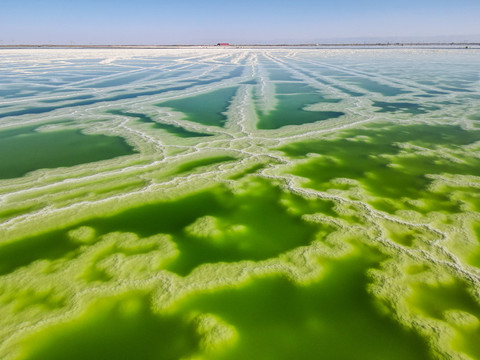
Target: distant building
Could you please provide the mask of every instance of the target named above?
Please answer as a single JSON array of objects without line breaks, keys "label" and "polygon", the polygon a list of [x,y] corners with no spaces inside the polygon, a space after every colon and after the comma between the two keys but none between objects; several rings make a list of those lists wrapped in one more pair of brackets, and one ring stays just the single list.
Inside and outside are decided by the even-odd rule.
[{"label": "distant building", "polygon": [[217,46],[228,46],[231,44],[227,43],[217,43]]}]

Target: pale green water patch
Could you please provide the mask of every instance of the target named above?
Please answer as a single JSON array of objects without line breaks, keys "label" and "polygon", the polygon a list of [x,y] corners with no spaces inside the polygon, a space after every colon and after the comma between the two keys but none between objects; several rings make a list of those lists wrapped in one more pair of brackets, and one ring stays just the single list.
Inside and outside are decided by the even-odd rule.
[{"label": "pale green water patch", "polygon": [[297,78],[290,72],[284,69],[278,68],[269,68],[268,71],[270,80],[273,81],[298,81],[298,78]]},{"label": "pale green water patch", "polygon": [[[98,98],[77,101],[72,103],[54,106],[30,107],[24,109],[5,112],[0,114],[0,118],[11,116],[18,116],[30,114],[44,114],[55,110],[80,106],[88,106],[103,102],[109,102],[139,98],[140,97],[157,95],[172,91],[180,91],[185,90],[194,86],[210,84],[224,80],[232,77],[239,76],[236,74],[244,70],[240,68],[234,70],[229,74],[221,78],[217,78],[205,80],[195,80],[187,82],[178,82],[177,85],[166,88],[155,88],[151,90],[147,90],[135,92],[130,91],[126,92],[119,90],[120,94]],[[115,91],[111,91],[112,95]]]},{"label": "pale green water patch", "polygon": [[153,72],[149,71],[140,71],[127,75],[122,75],[114,77],[110,79],[81,86],[81,87],[94,88],[104,88],[125,85],[142,79],[153,74]]},{"label": "pale green water patch", "polygon": [[445,95],[449,93],[447,92],[435,90],[425,90],[426,93],[433,95]]},{"label": "pale green water patch", "polygon": [[393,113],[398,112],[415,115],[420,114],[425,114],[431,111],[441,109],[437,106],[426,106],[421,104],[406,102],[388,102],[374,101],[373,104],[374,107],[379,107],[380,109],[376,111],[385,113],[389,112]]},{"label": "pale green water patch", "polygon": [[190,73],[190,71],[186,70],[175,70],[177,71],[173,71],[165,72],[161,74],[150,79],[149,78],[150,82],[152,80],[164,79],[168,78],[177,77]]},{"label": "pale green water patch", "polygon": [[473,93],[476,91],[472,90],[463,88],[454,87],[444,86],[439,86],[441,89],[450,91],[454,92],[467,93]]},{"label": "pale green water patch", "polygon": [[47,103],[53,103],[65,101],[76,100],[82,100],[91,99],[95,97],[92,95],[79,95],[79,96],[64,98],[49,99],[40,101],[40,102]]},{"label": "pale green water patch", "polygon": [[[388,96],[389,97],[409,93],[408,91],[388,85],[379,83],[373,80],[366,78],[356,77],[352,76],[348,76],[347,81],[352,84],[359,86],[361,88],[374,93],[378,93],[384,96]],[[341,79],[344,80],[346,79]]]},{"label": "pale green water patch", "polygon": [[[365,96],[365,93],[363,93],[351,90],[343,86],[341,86],[337,84],[330,81],[328,81],[323,78],[321,78],[313,76],[313,77],[316,81],[339,90],[350,96],[355,97]],[[309,71],[299,70],[297,70],[310,78],[312,78],[313,73]]]},{"label": "pale green water patch", "polygon": [[208,93],[186,98],[171,100],[156,105],[171,108],[175,111],[181,112],[185,114],[185,119],[191,121],[199,123],[203,125],[223,127],[227,119],[226,115],[223,114],[227,110],[230,103],[238,88],[236,87],[218,89]]},{"label": "pale green water patch", "polygon": [[[319,93],[319,90],[301,82],[278,82],[276,83],[275,84],[275,92],[278,94],[284,94],[305,93],[310,94],[315,93]],[[332,99],[331,99],[331,101],[336,102],[341,101],[337,99],[336,100]]]},{"label": "pale green water patch", "polygon": [[330,85],[337,89],[345,93],[350,96],[355,97],[359,97],[367,95],[365,93],[361,93],[356,91],[353,91],[344,87],[336,85]]}]

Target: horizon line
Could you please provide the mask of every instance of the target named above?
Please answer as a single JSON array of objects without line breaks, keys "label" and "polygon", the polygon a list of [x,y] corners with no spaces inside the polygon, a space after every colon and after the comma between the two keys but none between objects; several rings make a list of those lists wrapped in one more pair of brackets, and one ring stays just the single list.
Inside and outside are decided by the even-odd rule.
[{"label": "horizon line", "polygon": [[0,44],[0,48],[46,48],[50,47],[61,48],[150,48],[173,47],[208,47],[221,48],[244,47],[307,47],[305,46],[315,47],[352,46],[452,46],[469,45],[480,46],[480,42],[464,41],[460,42],[456,41],[452,42],[434,42],[430,41],[426,42],[401,42],[392,41],[388,42],[361,42],[327,43],[295,43],[263,44],[238,44],[228,43],[227,45],[209,44],[47,44],[10,44],[6,45]]}]

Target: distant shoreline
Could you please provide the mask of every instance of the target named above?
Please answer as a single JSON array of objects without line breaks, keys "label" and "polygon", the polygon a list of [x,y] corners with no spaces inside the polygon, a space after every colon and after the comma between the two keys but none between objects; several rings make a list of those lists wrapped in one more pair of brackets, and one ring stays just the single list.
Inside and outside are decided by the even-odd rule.
[{"label": "distant shoreline", "polygon": [[480,47],[480,42],[430,42],[421,43],[417,42],[407,43],[343,43],[331,44],[327,43],[309,44],[253,44],[249,45],[245,44],[236,44],[217,46],[219,45],[190,45],[186,44],[172,45],[71,45],[59,44],[53,45],[49,44],[33,45],[24,44],[10,45],[0,45],[0,49],[179,49],[183,48],[206,49],[227,49],[284,48],[344,48],[356,47],[360,48],[377,47],[383,48],[410,47],[446,47],[450,48],[457,47],[463,48],[470,47]]}]

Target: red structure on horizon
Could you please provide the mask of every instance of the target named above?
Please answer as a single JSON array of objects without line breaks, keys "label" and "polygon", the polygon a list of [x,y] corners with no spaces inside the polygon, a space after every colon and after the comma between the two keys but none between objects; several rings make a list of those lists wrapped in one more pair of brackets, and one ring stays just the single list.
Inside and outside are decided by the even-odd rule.
[{"label": "red structure on horizon", "polygon": [[227,43],[217,43],[217,46],[228,46],[231,44]]}]

